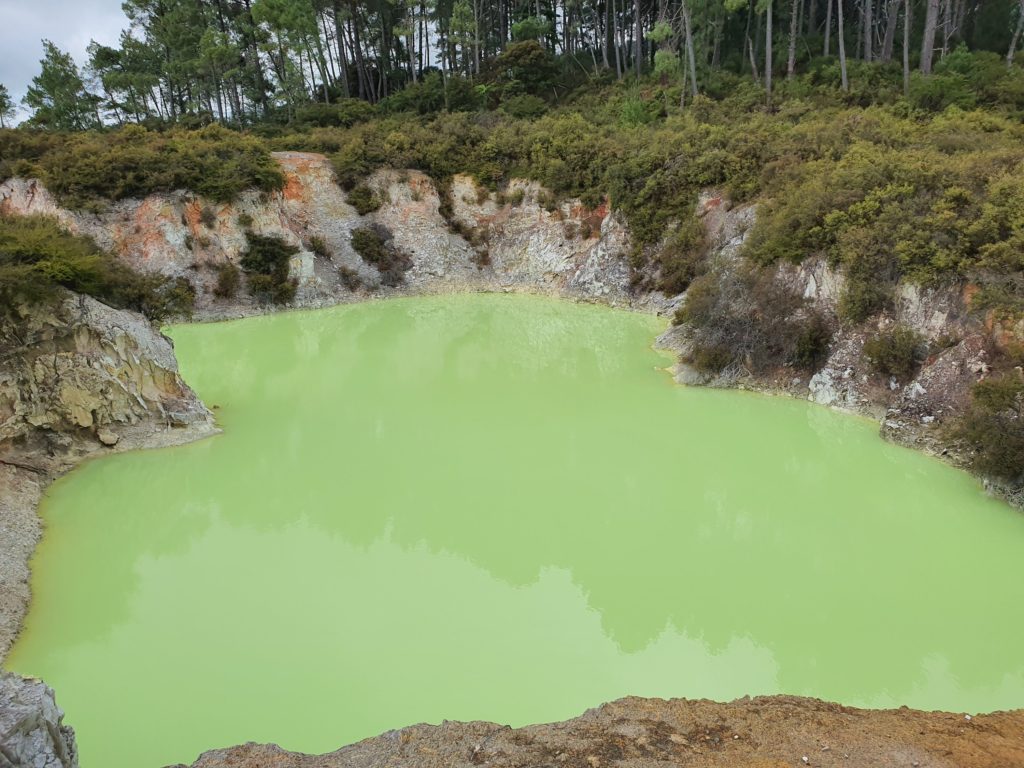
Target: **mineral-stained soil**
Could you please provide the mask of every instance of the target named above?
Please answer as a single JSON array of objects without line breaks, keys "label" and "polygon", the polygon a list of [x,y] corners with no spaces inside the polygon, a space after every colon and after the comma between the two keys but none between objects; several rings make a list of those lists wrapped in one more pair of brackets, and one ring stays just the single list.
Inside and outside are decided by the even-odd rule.
[{"label": "mineral-stained soil", "polygon": [[573,768],[684,766],[695,768],[778,768],[808,766],[860,768],[1024,768],[1024,710],[976,715],[909,710],[862,710],[802,697],[767,696],[724,702],[628,698],[606,704],[566,722],[513,729],[484,722],[414,725],[318,756],[287,752],[274,745],[249,744],[204,753],[192,768],[420,768],[562,766]]}]

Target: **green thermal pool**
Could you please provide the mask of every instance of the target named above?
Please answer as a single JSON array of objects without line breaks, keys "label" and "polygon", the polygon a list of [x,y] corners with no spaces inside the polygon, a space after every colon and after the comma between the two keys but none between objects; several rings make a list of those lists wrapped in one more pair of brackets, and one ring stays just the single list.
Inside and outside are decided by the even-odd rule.
[{"label": "green thermal pool", "polygon": [[625,694],[716,698],[778,692],[813,695],[850,704],[980,711],[1024,706],[1024,516],[985,496],[977,481],[938,462],[879,440],[875,424],[793,400],[678,387],[662,369],[671,362],[650,348],[661,322],[645,316],[530,297],[472,295],[391,301],[172,329],[183,373],[218,415],[224,434],[185,447],[120,455],[89,463],[54,485],[42,508],[47,530],[34,562],[34,604],[8,667],[51,683],[79,736],[83,768],[144,768],[194,760],[201,750],[254,740],[315,753],[414,722],[481,718],[515,725],[562,719]]}]

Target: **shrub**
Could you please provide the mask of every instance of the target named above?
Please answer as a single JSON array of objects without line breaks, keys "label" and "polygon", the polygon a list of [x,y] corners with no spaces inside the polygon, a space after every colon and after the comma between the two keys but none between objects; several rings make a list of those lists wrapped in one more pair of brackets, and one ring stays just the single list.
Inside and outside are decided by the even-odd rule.
[{"label": "shrub", "polygon": [[43,148],[32,144],[27,152],[34,156],[27,171],[41,179],[62,204],[75,208],[94,208],[110,201],[184,189],[216,202],[229,203],[246,189],[277,190],[283,186],[283,175],[264,144],[257,139],[214,124],[198,130],[175,129],[167,132],[154,132],[137,125],[130,125],[114,131],[66,134]]},{"label": "shrub", "polygon": [[217,219],[216,212],[209,206],[203,206],[200,212],[200,220],[207,229],[211,229],[216,225]]},{"label": "shrub", "polygon": [[793,366],[813,370],[824,358],[831,336],[831,330],[823,318],[808,309],[806,301],[788,286],[750,264],[735,268],[719,268],[695,279],[686,293],[685,301],[676,314],[675,323],[688,325],[692,344],[692,351],[687,361],[702,371],[719,372],[731,366],[741,366],[753,373],[762,373],[781,366]]},{"label": "shrub", "polygon": [[832,329],[822,315],[818,313],[811,313],[799,330],[792,358],[794,366],[809,371],[816,371],[826,361],[833,333]]},{"label": "shrub", "polygon": [[64,232],[55,220],[43,216],[20,217],[0,217],[0,317],[14,317],[19,305],[47,304],[59,300],[65,289],[89,295],[114,307],[136,310],[157,321],[176,315],[190,314],[194,303],[194,292],[188,280],[136,272],[99,248],[92,240]]},{"label": "shrub", "polygon": [[217,276],[216,284],[213,290],[214,295],[220,298],[233,298],[237,293],[241,280],[241,271],[238,266],[229,262],[220,264],[216,266]]},{"label": "shrub", "polygon": [[252,216],[246,213],[241,213],[243,214],[239,214],[236,220],[239,227],[244,229],[248,229],[252,227],[254,222]]},{"label": "shrub", "polygon": [[347,200],[356,210],[359,215],[366,215],[378,209],[382,204],[380,198],[368,187],[364,185],[359,185],[352,189],[347,195]]},{"label": "shrub", "polygon": [[280,236],[261,236],[250,232],[246,234],[248,246],[240,261],[241,268],[247,273],[249,292],[260,301],[284,304],[293,301],[297,287],[295,281],[289,279],[289,267],[291,257],[298,253],[300,249],[287,243]]},{"label": "shrub", "polygon": [[548,106],[544,100],[536,96],[528,94],[520,94],[509,98],[502,102],[500,107],[501,111],[517,119],[537,119],[547,112]]},{"label": "shrub", "polygon": [[838,313],[843,320],[851,324],[857,324],[864,321],[874,314],[886,308],[891,302],[891,289],[886,286],[863,281],[849,280],[841,296],[838,305]]},{"label": "shrub", "polygon": [[922,337],[911,329],[904,326],[896,326],[889,331],[877,334],[864,343],[864,353],[874,369],[885,376],[890,376],[904,382],[910,380],[922,362],[926,352],[926,346]]},{"label": "shrub", "polygon": [[[694,280],[706,271],[705,253],[706,247],[706,236],[702,222],[691,214],[683,218],[666,238],[651,260],[651,264],[657,272],[653,287],[669,296],[677,295],[685,291]],[[632,264],[635,270],[641,268],[646,256],[641,252],[633,255]]]},{"label": "shrub", "polygon": [[308,248],[317,256],[324,258],[331,258],[331,253],[326,241],[323,237],[314,235],[309,238]]},{"label": "shrub", "polygon": [[350,291],[355,291],[363,285],[362,279],[356,270],[341,265],[338,270],[339,278],[344,286]]},{"label": "shrub", "polygon": [[381,276],[382,283],[387,286],[396,286],[404,281],[404,274],[413,265],[410,257],[393,246],[389,233],[381,227],[362,227],[352,230],[352,246],[363,260],[377,268]]},{"label": "shrub", "polygon": [[1024,381],[1013,375],[1005,375],[980,382],[973,387],[970,407],[953,428],[954,436],[968,443],[974,451],[971,461],[972,468],[979,473],[999,478],[1018,485],[1024,482]]},{"label": "shrub", "polygon": [[365,122],[373,118],[377,113],[376,108],[365,100],[353,98],[345,98],[333,104],[316,103],[307,105],[296,110],[295,122],[297,127],[339,127],[348,128],[358,123]]}]

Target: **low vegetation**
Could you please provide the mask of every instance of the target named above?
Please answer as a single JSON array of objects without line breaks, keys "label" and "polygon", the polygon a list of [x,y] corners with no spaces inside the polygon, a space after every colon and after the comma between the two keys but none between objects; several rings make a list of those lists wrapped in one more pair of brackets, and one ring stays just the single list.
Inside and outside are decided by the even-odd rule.
[{"label": "low vegetation", "polygon": [[113,307],[136,310],[154,320],[191,313],[195,292],[186,280],[136,272],[101,249],[90,239],[69,234],[52,219],[40,216],[20,217],[0,217],[0,320],[9,320],[21,313],[19,308],[50,304],[62,298],[67,290],[92,296]]},{"label": "low vegetation", "polygon": [[352,246],[362,259],[373,266],[380,272],[382,285],[393,287],[401,284],[405,278],[405,274],[412,266],[412,259],[394,245],[389,232],[381,226],[356,228],[352,231],[351,238]]},{"label": "low vegetation", "polygon": [[864,354],[875,370],[884,376],[892,377],[901,382],[909,381],[922,363],[927,353],[927,346],[923,338],[911,329],[904,326],[897,326],[886,331],[878,333],[867,340],[864,346]]},{"label": "low vegetation", "polygon": [[25,130],[0,131],[0,179],[16,176],[40,178],[60,203],[71,208],[98,210],[114,201],[161,192],[188,190],[214,202],[228,203],[249,188],[268,192],[283,187],[283,176],[264,143],[255,137],[214,125],[197,130],[175,129],[160,132],[133,125],[114,131],[62,133],[47,133]]},{"label": "low vegetation", "polygon": [[358,184],[348,191],[347,196],[348,203],[354,207],[359,215],[366,215],[378,209],[381,205],[381,199],[370,188],[363,184]]},{"label": "low vegetation", "polygon": [[213,290],[214,295],[220,298],[232,298],[236,296],[241,283],[241,271],[237,265],[229,262],[225,262],[216,266],[216,283]]},{"label": "low vegetation", "polygon": [[773,274],[749,264],[736,269],[720,269],[698,277],[690,286],[685,302],[676,315],[675,322],[689,324],[693,343],[689,362],[701,372],[715,374],[732,370],[761,375],[783,365],[813,371],[824,360],[832,334],[826,319],[812,309],[804,298],[776,279]]},{"label": "low vegetation", "polygon": [[1024,380],[1020,376],[1018,371],[987,379],[974,386],[969,408],[956,425],[954,435],[964,441],[973,449],[972,466],[977,472],[1016,484],[1024,484]]},{"label": "low vegetation", "polygon": [[289,244],[279,236],[263,236],[250,232],[246,233],[248,246],[240,261],[241,268],[246,272],[249,292],[260,301],[265,303],[286,304],[293,300],[297,289],[296,281],[289,278],[290,258],[301,251],[298,247]]}]

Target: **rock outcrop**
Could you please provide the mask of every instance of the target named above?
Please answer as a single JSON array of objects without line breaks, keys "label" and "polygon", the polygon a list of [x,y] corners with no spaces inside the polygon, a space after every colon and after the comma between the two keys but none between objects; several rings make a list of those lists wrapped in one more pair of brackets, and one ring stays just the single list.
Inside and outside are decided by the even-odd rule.
[{"label": "rock outcrop", "polygon": [[78,768],[78,758],[74,730],[63,723],[64,712],[56,705],[53,691],[41,681],[22,677],[5,672],[0,672],[0,768]]},{"label": "rock outcrop", "polygon": [[694,768],[787,768],[794,766],[849,768],[1007,768],[1024,765],[1024,710],[978,716],[909,710],[859,710],[804,697],[775,696],[743,699],[730,703],[629,698],[606,704],[567,722],[514,729],[483,722],[418,725],[393,731],[322,756],[291,753],[272,745],[251,744],[204,753],[192,768],[372,768],[439,768],[563,766],[570,768],[651,768],[675,766]]},{"label": "rock outcrop", "polygon": [[41,532],[35,508],[48,482],[84,458],[102,452],[176,444],[214,432],[212,416],[179,374],[171,342],[136,313],[113,309],[87,296],[72,296],[48,310],[37,309],[19,321],[3,325],[0,334],[0,489],[0,592],[0,660],[7,654],[28,604],[28,562]]},{"label": "rock outcrop", "polygon": [[[221,264],[237,264],[247,246],[246,232],[276,236],[300,250],[291,261],[291,276],[297,282],[296,306],[314,307],[364,299],[369,295],[395,295],[467,290],[524,290],[621,305],[650,304],[650,297],[633,297],[629,289],[628,233],[620,217],[610,214],[606,205],[590,210],[574,199],[544,208],[545,193],[537,184],[515,180],[503,202],[464,176],[456,177],[444,202],[433,181],[418,171],[380,170],[365,181],[381,202],[379,209],[361,217],[335,182],[330,162],[320,154],[281,152],[273,154],[286,176],[283,191],[272,194],[245,193],[233,204],[216,204],[186,192],[151,195],[145,199],[117,201],[100,214],[62,209],[39,181],[14,178],[0,184],[0,215],[51,215],[71,232],[88,236],[136,269],[187,278],[197,289],[196,319],[217,319],[269,311],[244,294],[218,298],[213,291]],[[382,287],[379,271],[362,260],[351,245],[352,230],[373,225],[388,233],[394,246],[410,256],[412,265],[400,287]],[[359,276],[355,286],[341,275],[346,270]]]}]

